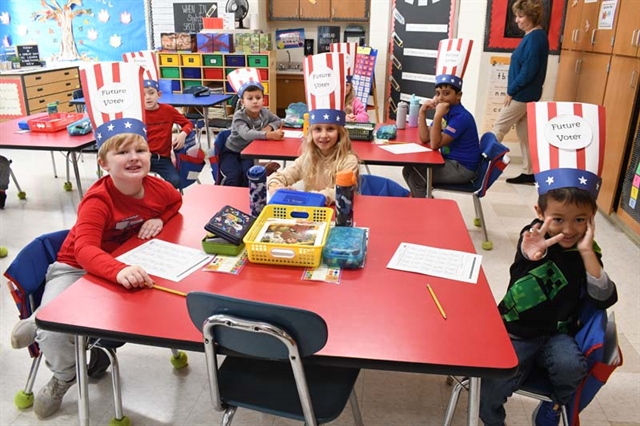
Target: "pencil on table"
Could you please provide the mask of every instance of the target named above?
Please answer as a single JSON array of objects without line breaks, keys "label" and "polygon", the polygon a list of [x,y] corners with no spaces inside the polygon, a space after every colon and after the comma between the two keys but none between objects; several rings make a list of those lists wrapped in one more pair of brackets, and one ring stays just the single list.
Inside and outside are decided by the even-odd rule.
[{"label": "pencil on table", "polygon": [[448,319],[447,318],[446,314],[433,290],[429,284],[427,284],[427,287],[431,295],[431,296],[435,303],[440,313],[444,319]]},{"label": "pencil on table", "polygon": [[168,288],[160,286],[154,284],[153,287],[155,289],[169,293],[177,295],[184,297],[188,296],[187,295],[186,293],[175,290]]}]

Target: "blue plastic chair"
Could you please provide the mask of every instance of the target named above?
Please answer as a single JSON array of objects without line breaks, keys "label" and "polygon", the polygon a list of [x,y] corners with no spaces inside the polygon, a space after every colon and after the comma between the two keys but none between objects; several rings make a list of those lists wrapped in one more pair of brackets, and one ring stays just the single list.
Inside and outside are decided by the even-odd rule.
[{"label": "blue plastic chair", "polygon": [[225,177],[220,167],[220,155],[224,148],[226,143],[227,139],[231,133],[231,129],[220,130],[214,142],[214,147],[209,152],[209,160],[211,167],[212,175],[215,185],[223,185]]},{"label": "blue plastic chair", "polygon": [[486,225],[483,214],[480,198],[484,196],[489,188],[497,179],[508,164],[510,160],[506,154],[509,150],[506,146],[497,141],[495,135],[491,132],[484,133],[480,140],[480,146],[481,156],[479,165],[475,176],[469,183],[461,184],[434,184],[433,189],[455,192],[469,193],[473,196],[473,200],[475,212],[474,225],[482,229],[484,236],[484,240],[482,244],[482,249],[490,251],[493,247],[493,243],[489,240]]},{"label": "blue plastic chair", "polygon": [[[326,322],[318,315],[309,311],[288,307],[231,298],[204,292],[192,292],[187,295],[187,307],[192,322],[203,333],[204,345],[211,396],[214,407],[217,411],[224,411],[222,425],[230,425],[237,408],[241,407],[305,422],[309,426],[332,421],[340,415],[348,400],[351,405],[356,425],[363,425],[354,388],[360,369],[305,364],[304,359],[322,349],[326,343],[328,334]],[[216,354],[217,349],[242,356],[227,356],[222,365],[218,366]]]},{"label": "blue plastic chair", "polygon": [[[68,229],[39,236],[22,249],[6,270],[4,274],[8,281],[9,289],[19,311],[21,320],[31,316],[36,308],[40,305],[46,282],[46,275],[49,265],[57,259],[57,254],[68,233]],[[25,409],[33,405],[34,397],[32,392],[42,355],[36,342],[28,347],[33,360],[25,388],[17,393],[14,398],[14,402],[18,408]],[[95,347],[101,349],[109,358],[112,368],[112,379],[115,413],[114,424],[126,424],[128,418],[123,415],[120,382],[119,368],[114,348],[94,344]]]},{"label": "blue plastic chair", "polygon": [[171,94],[173,93],[172,84],[172,80],[166,79],[161,79],[158,81],[159,91],[167,94]]},{"label": "blue plastic chair", "polygon": [[400,197],[410,197],[410,191],[391,179],[379,176],[362,174],[364,175],[360,175],[360,180],[359,191],[361,195],[383,196]]}]

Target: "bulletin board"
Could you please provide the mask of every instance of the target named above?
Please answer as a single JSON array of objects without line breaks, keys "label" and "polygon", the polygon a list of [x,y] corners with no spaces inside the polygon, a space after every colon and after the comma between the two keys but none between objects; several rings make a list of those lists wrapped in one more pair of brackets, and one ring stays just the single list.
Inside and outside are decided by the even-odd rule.
[{"label": "bulletin board", "polygon": [[640,137],[640,124],[637,129],[631,153],[629,164],[623,179],[620,207],[623,210],[640,225]]},{"label": "bulletin board", "polygon": [[439,41],[453,36],[455,9],[456,0],[394,0],[392,7],[392,17],[390,33],[390,38],[387,92],[385,104],[385,119],[394,120],[398,104],[401,100],[410,102],[412,94],[423,98],[432,97],[434,93],[436,60]]}]

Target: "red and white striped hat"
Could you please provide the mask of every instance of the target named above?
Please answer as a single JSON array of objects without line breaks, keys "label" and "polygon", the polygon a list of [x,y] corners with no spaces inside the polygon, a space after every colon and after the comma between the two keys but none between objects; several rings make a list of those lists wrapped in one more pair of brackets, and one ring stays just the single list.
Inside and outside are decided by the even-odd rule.
[{"label": "red and white striped hat", "polygon": [[345,121],[345,83],[346,65],[343,53],[329,52],[305,57],[303,64],[306,98],[309,111],[309,124],[335,124],[344,125]]},{"label": "red and white striped hat", "polygon": [[347,82],[350,82],[352,76],[355,70],[356,56],[357,55],[358,43],[356,42],[352,42],[346,43],[330,43],[330,51],[333,52],[343,53],[345,55],[346,69],[346,76]]},{"label": "red and white striped hat", "polygon": [[537,187],[540,195],[557,188],[573,187],[589,191],[597,198],[601,183],[600,177],[603,165],[606,129],[604,107],[592,104],[565,102],[532,102],[527,105],[528,130],[531,159]]},{"label": "red and white striped hat", "polygon": [[237,94],[240,99],[245,91],[249,86],[254,86],[260,88],[260,90],[264,92],[264,88],[261,82],[259,73],[257,69],[248,67],[246,68],[239,68],[228,74],[227,79],[230,84]]},{"label": "red and white striped hat", "polygon": [[130,52],[122,54],[124,62],[128,62],[136,64],[140,66],[144,69],[144,80],[151,80],[157,83],[159,76],[156,52],[147,50],[148,51]]},{"label": "red and white striped hat", "polygon": [[124,133],[133,133],[138,134],[146,139],[146,128],[144,124],[144,103],[143,80],[144,69],[134,63],[116,62],[103,62],[83,67],[80,71],[80,76],[88,114],[93,126],[98,147],[113,135]]},{"label": "red and white striped hat", "polygon": [[470,56],[473,40],[461,39],[443,39],[439,43],[437,58],[435,84],[437,88],[441,84],[446,84],[455,87],[460,91],[462,87],[462,81]]}]

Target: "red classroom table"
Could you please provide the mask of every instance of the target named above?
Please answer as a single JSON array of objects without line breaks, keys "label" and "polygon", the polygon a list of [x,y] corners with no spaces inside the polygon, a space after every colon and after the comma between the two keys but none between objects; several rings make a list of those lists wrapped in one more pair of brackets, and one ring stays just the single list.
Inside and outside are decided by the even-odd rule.
[{"label": "red classroom table", "polygon": [[[517,360],[483,271],[476,285],[390,269],[385,267],[401,241],[470,252],[474,249],[456,202],[449,200],[358,196],[355,201],[355,220],[359,226],[371,228],[365,268],[358,270],[344,270],[339,285],[301,280],[303,268],[247,263],[238,275],[197,271],[177,283],[157,278],[157,284],[185,292],[201,290],[239,298],[298,307],[316,312],[327,321],[329,337],[326,346],[310,361],[327,364],[410,372],[465,375],[472,377],[469,398],[468,424],[477,425],[480,382],[480,376],[505,376],[515,372]],[[42,328],[76,335],[80,423],[85,426],[89,421],[85,344],[89,336],[156,346],[203,351],[202,335],[190,322],[184,297],[152,289],[131,291],[88,274],[37,313],[37,325]],[[247,211],[249,198],[247,188],[206,185],[195,185],[186,193],[180,213],[166,224],[158,238],[198,249],[205,232],[202,226],[225,204]],[[441,316],[427,289],[426,283],[430,283],[448,316],[446,320]],[[132,238],[114,254],[119,255],[143,242]]]},{"label": "red classroom table", "polygon": [[[65,129],[53,133],[39,132],[21,132],[18,126],[18,121],[25,121],[39,117],[46,116],[46,112],[0,123],[0,149],[38,150],[39,151],[58,151],[65,152],[72,165],[75,175],[78,192],[81,199],[83,194],[78,166],[78,161],[77,154],[84,149],[91,147],[95,144],[95,140],[93,132],[86,135],[78,136],[70,136]],[[67,162],[67,179],[69,176]]]},{"label": "red classroom table", "polygon": [[[364,164],[369,165],[401,166],[422,165],[427,165],[427,173],[425,177],[427,184],[427,198],[431,198],[432,178],[431,166],[444,165],[444,159],[439,151],[402,154],[395,154],[387,151],[371,141],[352,140],[352,145],[354,150]],[[297,138],[286,138],[282,141],[264,140],[255,140],[240,153],[245,158],[257,159],[290,160],[295,160],[300,154],[301,139]],[[419,143],[418,128],[409,128],[397,131],[396,141]]]}]

